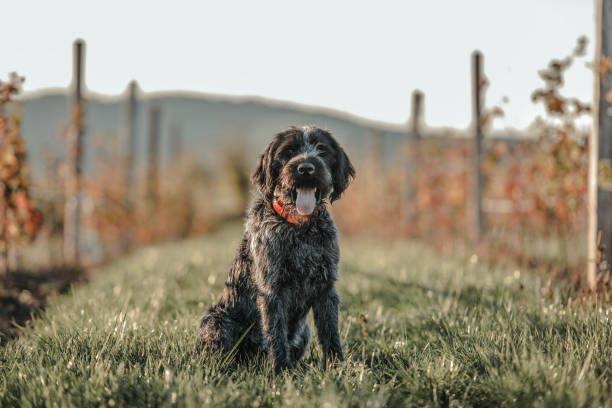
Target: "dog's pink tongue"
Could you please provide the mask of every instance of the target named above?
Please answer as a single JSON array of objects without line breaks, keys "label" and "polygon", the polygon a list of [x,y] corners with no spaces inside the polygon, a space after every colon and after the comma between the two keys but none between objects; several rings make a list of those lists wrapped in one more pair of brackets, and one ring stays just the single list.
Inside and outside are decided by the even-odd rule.
[{"label": "dog's pink tongue", "polygon": [[303,216],[310,215],[314,210],[316,204],[315,191],[314,187],[310,189],[302,188],[296,189],[297,195],[296,202],[295,202],[297,209],[298,213]]}]

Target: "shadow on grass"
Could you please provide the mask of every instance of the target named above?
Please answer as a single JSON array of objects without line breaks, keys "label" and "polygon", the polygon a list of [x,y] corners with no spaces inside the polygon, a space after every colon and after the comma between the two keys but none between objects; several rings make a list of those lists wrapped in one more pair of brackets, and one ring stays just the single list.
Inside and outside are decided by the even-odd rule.
[{"label": "shadow on grass", "polygon": [[84,268],[64,266],[62,267],[54,267],[37,270],[20,270],[12,271],[0,281],[0,346],[5,344],[7,340],[16,337],[22,327],[34,316],[38,315],[45,307],[49,296],[54,293],[65,293],[73,283],[86,280],[87,273]]},{"label": "shadow on grass", "polygon": [[383,306],[391,308],[403,308],[407,305],[421,307],[429,305],[433,302],[438,303],[440,299],[454,299],[461,305],[470,309],[475,308],[485,308],[498,309],[505,299],[517,299],[520,295],[520,290],[518,286],[516,291],[506,287],[498,287],[486,288],[471,284],[459,288],[455,290],[439,289],[412,281],[405,281],[361,271],[356,273],[359,277],[363,277],[370,281],[371,285],[364,294],[354,295],[347,293],[343,294],[343,300],[345,304],[351,304],[357,307],[374,299],[378,300]]}]

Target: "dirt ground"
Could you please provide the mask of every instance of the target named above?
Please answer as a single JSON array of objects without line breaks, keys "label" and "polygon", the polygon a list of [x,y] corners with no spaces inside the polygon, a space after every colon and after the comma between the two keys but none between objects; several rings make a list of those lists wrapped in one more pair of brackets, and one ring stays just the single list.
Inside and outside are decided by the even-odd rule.
[{"label": "dirt ground", "polygon": [[17,335],[23,326],[27,324],[31,317],[36,315],[45,308],[50,296],[59,293],[65,293],[74,283],[85,281],[88,275],[86,269],[71,267],[55,267],[41,270],[18,270],[9,272],[6,276],[0,276],[0,346]]}]

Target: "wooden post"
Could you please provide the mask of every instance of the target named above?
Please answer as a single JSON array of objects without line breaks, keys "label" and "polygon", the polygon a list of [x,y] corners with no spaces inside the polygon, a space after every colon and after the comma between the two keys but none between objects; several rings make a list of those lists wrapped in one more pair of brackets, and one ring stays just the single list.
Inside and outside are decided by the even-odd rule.
[{"label": "wooden post", "polygon": [[[2,222],[3,226],[0,230],[0,261],[2,273],[5,280],[5,284],[8,288],[9,280],[9,272],[10,274],[8,251],[8,237],[5,225],[8,213],[8,208],[6,200],[4,198],[0,200],[0,222]],[[0,197],[4,197],[5,195],[6,184],[2,181],[0,184]],[[0,112],[1,115],[4,112]],[[2,109],[1,104],[0,109]]]},{"label": "wooden post", "polygon": [[75,265],[80,263],[79,249],[80,245],[81,187],[83,144],[85,110],[83,94],[84,82],[84,58],[85,44],[83,40],[77,39],[73,45],[73,74],[71,102],[71,126],[68,133],[68,152],[67,156],[68,166],[68,173],[66,183],[66,199],[64,221],[64,261]]},{"label": "wooden post", "polygon": [[422,133],[421,127],[422,125],[423,93],[418,90],[414,90],[412,94],[410,123],[410,130],[407,135],[405,157],[405,195],[403,213],[403,226],[406,231],[413,234],[417,232],[417,213],[415,209],[417,194],[417,188],[416,177],[419,173],[420,169],[420,157]]},{"label": "wooden post", "polygon": [[482,194],[483,180],[481,168],[482,146],[482,139],[483,139],[481,118],[482,108],[482,89],[484,82],[482,70],[483,60],[482,54],[478,51],[474,51],[471,58],[472,66],[472,102],[473,122],[474,150],[473,154],[474,160],[473,201],[472,215],[473,223],[473,231],[475,240],[479,243],[482,238],[484,233],[484,215],[482,205]]},{"label": "wooden post", "polygon": [[159,163],[159,149],[160,127],[160,107],[156,104],[152,104],[149,110],[149,135],[148,154],[147,189],[147,198],[154,206],[159,196],[159,185],[158,181]]},{"label": "wooden post", "polygon": [[610,113],[612,109],[612,104],[608,96],[612,90],[612,78],[610,64],[612,56],[612,0],[596,0],[596,37],[594,81],[594,99],[592,113],[593,117],[592,132],[590,138],[589,155],[589,224],[587,281],[592,290],[596,289],[598,273],[610,273],[610,262],[612,262],[612,189],[608,182],[604,183],[599,178],[599,170],[609,170],[612,165],[612,117]]},{"label": "wooden post", "polygon": [[382,130],[378,129],[370,128],[370,148],[372,164],[377,168],[377,171],[381,169],[384,158],[383,146],[384,142],[384,134]]},{"label": "wooden post", "polygon": [[[138,87],[136,81],[132,80],[128,85],[128,93],[124,108],[123,138],[122,141],[124,166],[123,171],[124,180],[123,191],[126,213],[129,217],[133,216],[137,198],[135,195],[136,190],[135,185],[134,168],[136,148],[136,120],[137,98],[137,91]],[[122,250],[127,251],[132,247],[134,236],[131,223],[129,221],[121,230],[121,239],[120,246]]]},{"label": "wooden post", "polygon": [[413,141],[417,141],[421,139],[422,135],[421,133],[422,115],[422,108],[423,94],[420,90],[415,90],[412,94],[412,101],[411,108],[412,106],[411,115],[411,121],[410,119],[411,127],[411,134]]},{"label": "wooden post", "polygon": [[173,164],[179,164],[183,154],[183,149],[182,128],[179,124],[175,123],[169,127],[169,130],[171,147],[170,152],[170,156]]},{"label": "wooden post", "polygon": [[137,101],[136,97],[137,89],[137,83],[133,79],[128,86],[128,97],[125,112],[125,136],[124,145],[127,149],[125,157],[125,173],[126,201],[131,204],[130,192],[134,190],[132,185],[134,181],[134,168],[136,144],[136,111]]}]

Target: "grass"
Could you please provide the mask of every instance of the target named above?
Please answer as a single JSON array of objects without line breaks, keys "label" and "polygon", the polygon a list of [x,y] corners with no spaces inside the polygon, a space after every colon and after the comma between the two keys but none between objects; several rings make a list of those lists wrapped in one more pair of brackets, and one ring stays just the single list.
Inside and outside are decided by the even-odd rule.
[{"label": "grass", "polygon": [[[609,305],[579,305],[560,289],[554,289],[519,271],[490,268],[473,258],[465,260],[443,258],[419,243],[409,242],[389,243],[342,238],[342,259],[339,289],[343,299],[340,327],[347,360],[324,373],[319,367],[321,354],[315,339],[297,369],[280,377],[271,376],[265,359],[236,369],[198,351],[196,333],[200,314],[221,295],[224,279],[241,232],[232,227],[207,238],[143,249],[102,269],[92,281],[57,299],[19,338],[0,350],[0,406],[261,406],[521,406],[612,406],[612,310]],[[360,322],[360,314],[367,316],[367,323]]]}]

